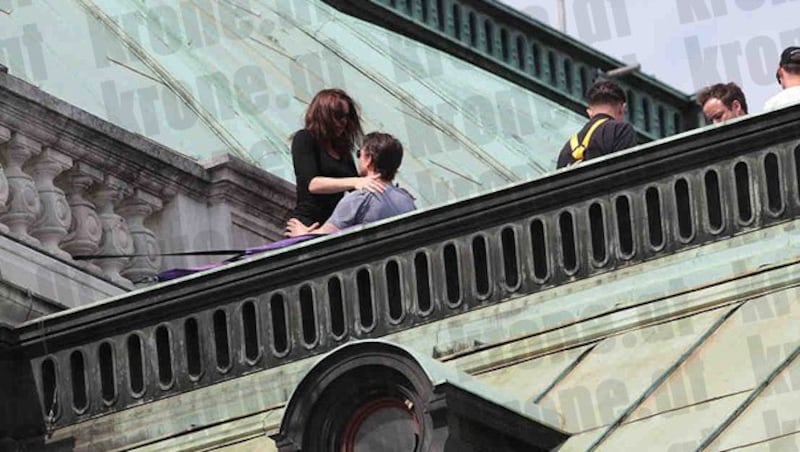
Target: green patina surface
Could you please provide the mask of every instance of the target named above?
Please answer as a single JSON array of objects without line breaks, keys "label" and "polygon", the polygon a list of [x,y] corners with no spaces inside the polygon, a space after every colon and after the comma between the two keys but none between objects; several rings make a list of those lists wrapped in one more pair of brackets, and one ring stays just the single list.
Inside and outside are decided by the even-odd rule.
[{"label": "green patina surface", "polygon": [[[622,62],[614,59],[569,36],[555,30],[505,4],[490,0],[325,0],[326,2],[351,14],[426,43],[464,59],[568,106],[581,115],[586,110],[585,93],[597,76],[627,66]],[[672,135],[698,126],[699,110],[690,97],[650,76],[633,71],[616,79],[628,93],[627,120],[634,124],[642,140],[648,141]]]},{"label": "green patina surface", "polygon": [[314,93],[324,87],[339,86],[353,94],[361,105],[366,131],[381,129],[400,137],[409,151],[398,180],[413,191],[421,206],[430,206],[552,172],[560,145],[585,122],[583,117],[540,96],[441,52],[341,13],[318,0],[299,1],[267,0],[236,1],[168,0],[142,2],[131,0],[41,0],[0,18],[0,23],[9,35],[23,35],[26,26],[34,25],[44,40],[43,67],[33,71],[27,61],[9,60],[10,72],[39,85],[44,90],[94,114],[201,160],[224,152],[240,155],[285,179],[293,181],[289,146],[291,134],[301,126],[303,113]]}]

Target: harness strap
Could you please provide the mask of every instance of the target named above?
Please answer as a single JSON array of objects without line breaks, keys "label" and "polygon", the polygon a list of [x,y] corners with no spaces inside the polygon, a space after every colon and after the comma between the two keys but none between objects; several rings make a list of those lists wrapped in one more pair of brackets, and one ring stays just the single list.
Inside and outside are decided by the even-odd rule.
[{"label": "harness strap", "polygon": [[570,147],[572,151],[572,156],[575,163],[583,161],[585,151],[589,144],[592,136],[598,128],[608,120],[608,118],[601,118],[592,125],[586,133],[581,143],[579,143],[578,134],[573,135],[570,139]]}]

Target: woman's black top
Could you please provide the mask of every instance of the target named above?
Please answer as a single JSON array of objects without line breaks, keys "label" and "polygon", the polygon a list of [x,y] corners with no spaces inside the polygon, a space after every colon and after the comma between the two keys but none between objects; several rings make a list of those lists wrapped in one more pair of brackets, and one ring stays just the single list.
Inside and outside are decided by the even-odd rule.
[{"label": "woman's black top", "polygon": [[316,195],[309,192],[309,183],[313,178],[318,176],[336,178],[354,177],[358,175],[353,158],[349,155],[337,160],[322,149],[315,138],[305,128],[297,132],[294,136],[291,149],[296,182],[296,191],[297,203],[292,215],[308,226],[317,221],[321,226],[331,215],[339,200],[343,197],[343,193],[325,194]]}]

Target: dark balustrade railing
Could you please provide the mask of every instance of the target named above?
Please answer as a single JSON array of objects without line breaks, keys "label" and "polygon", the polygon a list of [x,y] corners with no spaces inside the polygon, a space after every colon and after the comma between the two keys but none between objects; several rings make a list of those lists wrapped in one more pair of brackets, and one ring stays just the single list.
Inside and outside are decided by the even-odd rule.
[{"label": "dark balustrade railing", "polygon": [[[625,65],[507,6],[491,0],[324,0],[345,12],[372,22],[455,55],[545,96],[581,114],[585,113],[585,92],[600,74]],[[619,77],[618,82],[626,88],[629,98],[627,119],[634,124],[642,139],[651,140],[669,136],[698,126],[699,109],[688,96],[638,72]]]},{"label": "dark balustrade railing", "polygon": [[666,255],[800,216],[800,106],[683,136],[506,189],[352,233],[292,248],[191,279],[153,287],[106,303],[35,320],[13,330],[18,342],[10,348],[22,368],[32,373],[41,410],[59,426],[322,353],[350,339],[381,336],[550,288],[564,283]]}]

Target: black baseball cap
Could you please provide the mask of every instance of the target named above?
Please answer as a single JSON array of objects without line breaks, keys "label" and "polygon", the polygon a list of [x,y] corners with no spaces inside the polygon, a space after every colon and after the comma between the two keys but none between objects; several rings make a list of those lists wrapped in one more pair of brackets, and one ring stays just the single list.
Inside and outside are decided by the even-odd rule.
[{"label": "black baseball cap", "polygon": [[800,47],[793,46],[787,48],[782,52],[780,60],[780,66],[793,65],[800,65]]}]

